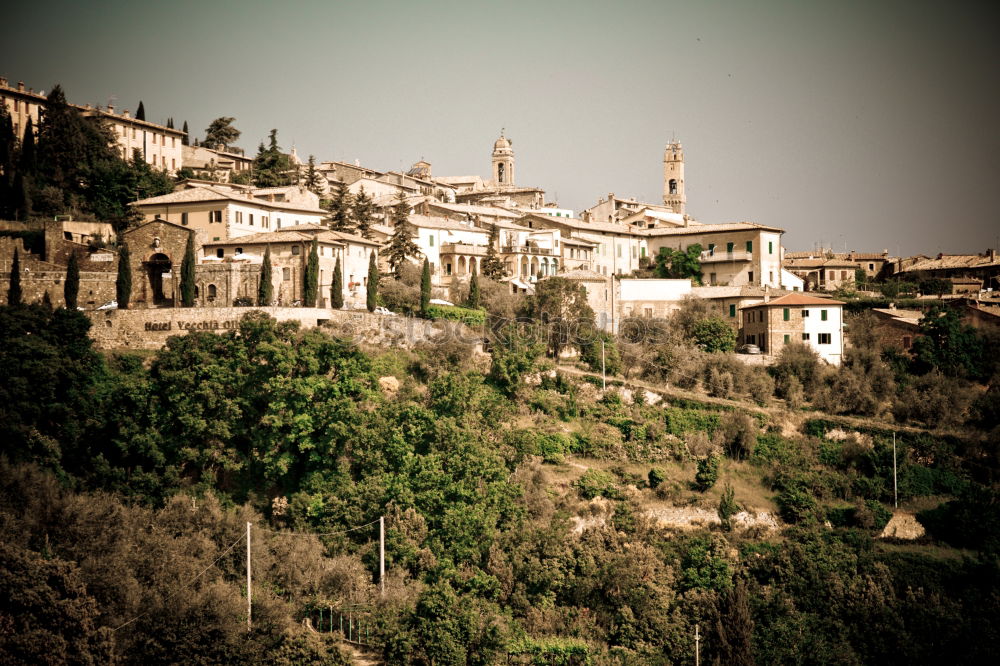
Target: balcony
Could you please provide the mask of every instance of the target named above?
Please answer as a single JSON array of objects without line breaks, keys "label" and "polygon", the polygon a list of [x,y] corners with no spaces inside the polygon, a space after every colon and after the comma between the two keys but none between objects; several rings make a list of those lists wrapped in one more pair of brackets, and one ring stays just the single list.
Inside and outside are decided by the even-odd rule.
[{"label": "balcony", "polygon": [[752,261],[753,256],[752,252],[742,251],[725,252],[717,249],[713,253],[708,251],[701,252],[700,257],[700,263],[705,263],[734,261]]},{"label": "balcony", "polygon": [[545,248],[524,246],[504,246],[500,249],[502,254],[525,254],[551,256],[558,256],[558,251],[549,248]]},{"label": "balcony", "polygon": [[445,243],[440,246],[439,253],[442,255],[455,254],[483,256],[487,255],[487,247],[478,245],[459,243]]}]

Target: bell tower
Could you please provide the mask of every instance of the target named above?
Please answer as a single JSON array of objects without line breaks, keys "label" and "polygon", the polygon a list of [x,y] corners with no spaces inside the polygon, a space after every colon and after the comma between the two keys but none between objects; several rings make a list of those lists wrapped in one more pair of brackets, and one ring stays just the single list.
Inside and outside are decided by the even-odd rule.
[{"label": "bell tower", "polygon": [[663,198],[664,204],[672,208],[675,213],[684,214],[686,201],[684,177],[684,160],[682,144],[673,139],[665,148],[664,159],[664,185]]},{"label": "bell tower", "polygon": [[504,132],[502,129],[500,137],[495,141],[492,157],[492,180],[500,187],[513,187],[515,182],[515,165],[514,154],[512,148],[512,142],[504,136]]}]

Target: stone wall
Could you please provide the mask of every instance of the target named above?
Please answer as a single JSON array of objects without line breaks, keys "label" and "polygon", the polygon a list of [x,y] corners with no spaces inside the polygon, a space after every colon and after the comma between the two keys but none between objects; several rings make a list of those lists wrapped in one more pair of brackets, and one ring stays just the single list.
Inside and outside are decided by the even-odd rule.
[{"label": "stone wall", "polygon": [[279,307],[258,308],[240,307],[212,307],[208,308],[172,308],[96,311],[86,313],[93,323],[90,334],[97,347],[107,349],[160,349],[169,337],[186,334],[190,331],[209,331],[219,333],[237,330],[242,317],[250,311],[262,311],[279,321],[298,320],[304,328],[321,326],[329,329],[332,334],[366,344],[409,348],[420,342],[458,340],[466,343],[480,345],[483,334],[456,322],[440,321],[435,322],[400,316],[378,315],[363,311],[334,310],[323,308]]}]

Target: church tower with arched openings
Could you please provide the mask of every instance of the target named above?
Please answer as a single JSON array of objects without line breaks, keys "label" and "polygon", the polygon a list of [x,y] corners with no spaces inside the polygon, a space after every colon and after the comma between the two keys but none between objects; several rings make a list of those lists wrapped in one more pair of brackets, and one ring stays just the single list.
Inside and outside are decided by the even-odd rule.
[{"label": "church tower with arched openings", "polygon": [[504,136],[504,132],[502,129],[500,137],[495,141],[492,157],[492,180],[500,187],[513,187],[515,183],[515,165],[514,154],[512,148],[512,142]]},{"label": "church tower with arched openings", "polygon": [[673,139],[666,147],[664,155],[664,191],[663,198],[664,204],[672,208],[675,213],[684,214],[686,201],[684,175],[684,160],[682,144]]}]

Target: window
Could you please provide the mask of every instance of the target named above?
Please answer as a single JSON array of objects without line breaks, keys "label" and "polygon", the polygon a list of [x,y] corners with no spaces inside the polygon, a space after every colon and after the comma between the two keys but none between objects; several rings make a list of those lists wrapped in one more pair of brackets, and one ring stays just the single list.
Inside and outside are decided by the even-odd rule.
[{"label": "window", "polygon": [[676,179],[671,179],[669,182],[669,194],[674,195],[678,194],[678,185]]},{"label": "window", "polygon": [[254,225],[254,216],[251,212],[248,217],[249,217],[249,225],[252,226]]},{"label": "window", "polygon": [[734,249],[734,243],[732,242],[728,242],[727,245],[727,253],[732,253]]},{"label": "window", "polygon": [[242,211],[236,211],[235,214],[235,222],[238,224],[242,223]]},{"label": "window", "polygon": [[222,216],[223,210],[214,210],[209,213],[210,217],[209,220],[211,224],[211,222],[222,223]]},{"label": "window", "polygon": [[446,263],[446,275],[451,275],[452,273],[452,264],[450,263]]},{"label": "window", "polygon": [[235,254],[243,254],[243,248],[241,247],[237,247],[235,250]]},{"label": "window", "polygon": [[708,248],[709,256],[714,256],[714,253],[716,245],[713,243],[709,243]]},{"label": "window", "polygon": [[269,217],[267,216],[262,216],[262,227],[267,228],[269,228]]},{"label": "window", "polygon": [[748,274],[748,281],[751,283],[755,282],[754,281],[754,273],[753,271],[749,271]]},{"label": "window", "polygon": [[807,309],[803,309],[802,312],[802,317],[804,318],[809,316],[809,310]]},{"label": "window", "polygon": [[715,285],[717,280],[717,274],[713,272],[714,273],[710,273],[710,280],[709,278],[710,285]]},{"label": "window", "polygon": [[729,315],[731,318],[736,316],[736,305],[734,304],[730,304],[729,307]]},{"label": "window", "polygon": [[769,254],[773,254],[773,242],[769,241],[768,244],[768,252]]},{"label": "window", "polygon": [[172,170],[176,170],[176,160],[175,158],[171,158],[171,168]]},{"label": "window", "polygon": [[845,270],[843,271],[841,271],[841,280],[847,280],[847,271]]},{"label": "window", "polygon": [[805,343],[806,342],[810,340],[810,333],[802,333],[802,339]]},{"label": "window", "polygon": [[902,341],[904,350],[905,349],[910,349],[912,345],[912,338],[909,336],[903,336]]},{"label": "window", "polygon": [[774,275],[773,271],[770,271],[769,274],[769,283],[773,284],[774,280]]},{"label": "window", "polygon": [[290,268],[286,267],[285,266],[282,270],[282,275],[283,281],[290,281],[291,279],[291,273]]},{"label": "window", "polygon": [[868,268],[869,271],[874,271],[874,265],[873,263],[869,263]]},{"label": "window", "polygon": [[432,234],[429,238],[429,247],[434,247],[434,237]]},{"label": "window", "polygon": [[790,319],[790,308],[784,308],[783,311],[783,320],[785,321],[789,321]]},{"label": "window", "polygon": [[752,253],[753,251],[753,242],[751,241],[746,241],[746,252],[748,253]]},{"label": "window", "polygon": [[640,248],[640,256],[642,257],[646,257],[646,246],[645,248],[644,246]]},{"label": "window", "polygon": [[637,248],[634,246],[632,246],[632,258],[635,258],[637,255]]},{"label": "window", "polygon": [[618,244],[617,247],[617,256],[619,259],[622,255],[622,248],[621,244]]},{"label": "window", "polygon": [[176,147],[176,137],[171,137],[171,147],[174,148]]},{"label": "window", "polygon": [[831,337],[832,337],[830,333],[818,333],[818,344],[831,344]]},{"label": "window", "polygon": [[207,292],[209,301],[214,301],[217,295],[217,287],[213,284],[209,284]]},{"label": "window", "polygon": [[224,256],[224,250],[223,248],[220,248],[216,249],[216,257],[219,258],[223,258]]},{"label": "window", "polygon": [[821,320],[823,321],[827,321],[828,319],[828,311],[822,308],[821,313]]},{"label": "window", "polygon": [[653,308],[652,308],[646,307],[648,308],[644,308],[644,316],[647,318],[652,318],[653,314]]},{"label": "window", "polygon": [[181,215],[181,221],[182,225],[187,226],[189,223],[188,213],[184,211]]},{"label": "window", "polygon": [[298,256],[300,253],[300,247],[296,245],[291,248],[292,252],[291,252],[293,256]]},{"label": "window", "polygon": [[785,334],[783,337],[783,342],[786,344],[790,343],[790,336],[789,334]]}]

